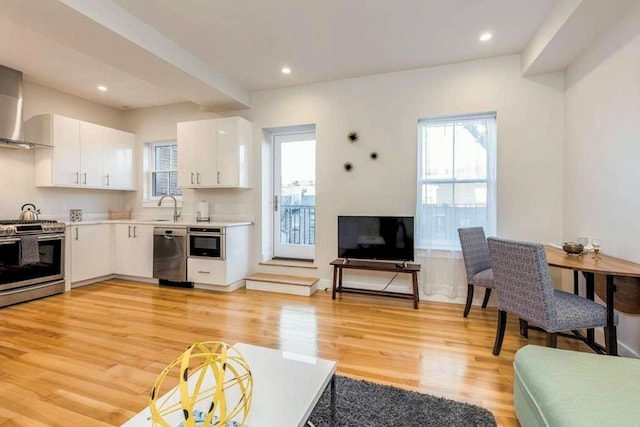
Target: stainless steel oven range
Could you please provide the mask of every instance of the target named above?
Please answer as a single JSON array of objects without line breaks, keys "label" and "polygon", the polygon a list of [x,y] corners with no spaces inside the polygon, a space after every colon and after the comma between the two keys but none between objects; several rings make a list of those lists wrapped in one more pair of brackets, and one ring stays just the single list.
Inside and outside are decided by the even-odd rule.
[{"label": "stainless steel oven range", "polygon": [[65,225],[56,221],[44,220],[1,220],[0,225],[0,307],[64,292],[64,259]]}]

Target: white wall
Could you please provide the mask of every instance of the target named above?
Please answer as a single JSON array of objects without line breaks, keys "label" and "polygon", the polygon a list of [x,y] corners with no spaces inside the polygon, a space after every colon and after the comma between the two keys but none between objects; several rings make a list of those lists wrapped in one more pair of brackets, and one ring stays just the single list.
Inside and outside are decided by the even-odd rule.
[{"label": "white wall", "polygon": [[[5,219],[17,218],[20,212],[20,207],[26,203],[34,203],[42,212],[42,218],[60,217],[67,219],[69,208],[81,208],[85,214],[107,213],[108,208],[120,208],[124,200],[123,192],[71,189],[36,188],[34,181],[34,155],[33,151],[1,148],[0,153],[0,179],[2,183],[0,187],[0,218]],[[24,104],[23,111],[25,120],[36,114],[55,113],[124,130],[122,116],[119,110],[92,102],[29,82],[24,81]]]},{"label": "white wall", "polygon": [[[634,8],[566,70],[565,172],[564,233],[567,239],[583,236],[603,239],[602,252],[640,263],[640,219],[640,195],[638,188],[640,179],[640,1]],[[621,317],[618,333],[622,351],[640,355],[640,316],[620,313]]]},{"label": "white wall", "polygon": [[[562,156],[563,130],[563,75],[558,73],[529,78],[521,77],[520,56],[510,56],[425,69],[406,71],[254,93],[251,100],[256,145],[253,159],[260,159],[261,129],[302,124],[315,124],[317,139],[317,229],[316,260],[321,278],[327,279],[331,276],[328,264],[337,254],[337,215],[345,214],[415,215],[416,202],[417,120],[423,118],[479,112],[497,111],[498,129],[498,231],[501,236],[543,242],[558,241],[562,238],[563,183]],[[260,260],[263,254],[262,235],[254,234],[254,260]],[[357,130],[361,139],[355,145],[347,142],[347,133]],[[257,210],[271,208],[256,193],[255,204]],[[342,167],[345,161],[353,162],[354,169],[347,174]],[[270,225],[261,224],[261,213],[256,211],[257,230]],[[370,151],[379,152],[378,160],[369,160]],[[257,167],[253,179],[259,184],[261,172]]]}]

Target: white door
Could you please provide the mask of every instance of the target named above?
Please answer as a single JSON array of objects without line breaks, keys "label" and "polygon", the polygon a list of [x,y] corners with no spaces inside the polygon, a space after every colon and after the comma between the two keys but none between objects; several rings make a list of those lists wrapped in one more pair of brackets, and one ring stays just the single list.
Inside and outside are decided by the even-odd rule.
[{"label": "white door", "polygon": [[53,115],[52,118],[54,145],[53,184],[63,186],[76,186],[80,185],[80,124],[79,120],[69,118],[61,116]]},{"label": "white door", "polygon": [[230,118],[218,119],[217,140],[217,181],[218,185],[231,186],[236,186],[240,183],[238,181],[239,173],[238,146],[238,137],[237,133],[238,125],[238,119],[234,117]]},{"label": "white door", "polygon": [[87,225],[71,227],[71,282],[76,282],[103,276],[110,274],[110,260],[109,256],[110,240],[110,224],[92,224]]},{"label": "white door", "polygon": [[135,144],[135,135],[115,129],[106,129],[109,135],[106,145],[103,152],[104,156],[104,184],[106,188],[117,189],[134,189],[134,182],[133,159]]},{"label": "white door", "polygon": [[195,182],[196,186],[210,187],[216,185],[217,179],[217,157],[216,153],[217,141],[216,135],[217,129],[217,120],[210,120],[197,121],[196,134],[197,143],[196,154],[196,161]]},{"label": "white door", "polygon": [[137,261],[135,257],[133,237],[133,225],[129,224],[115,224],[114,259],[114,269],[116,274],[127,275],[133,275],[133,270],[135,262]]},{"label": "white door", "polygon": [[104,169],[103,148],[106,144],[105,137],[108,137],[105,127],[96,124],[85,122],[80,122],[80,165],[81,167],[80,180],[81,185],[96,188],[104,187]]},{"label": "white door", "polygon": [[154,226],[150,225],[139,225],[133,225],[132,235],[133,237],[134,254],[133,261],[132,275],[140,277],[151,278],[153,277],[153,237]]},{"label": "white door", "polygon": [[197,156],[196,151],[197,141],[196,122],[181,122],[177,124],[177,179],[179,187],[195,187],[196,167]]},{"label": "white door", "polygon": [[304,133],[274,134],[274,258],[280,258],[305,259],[314,260],[315,251],[315,132],[305,132]]}]

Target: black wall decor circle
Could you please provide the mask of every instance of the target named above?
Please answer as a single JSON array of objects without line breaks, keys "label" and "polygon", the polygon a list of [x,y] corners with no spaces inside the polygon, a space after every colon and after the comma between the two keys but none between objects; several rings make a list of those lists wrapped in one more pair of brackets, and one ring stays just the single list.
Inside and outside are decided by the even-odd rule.
[{"label": "black wall decor circle", "polygon": [[353,143],[358,141],[359,137],[358,133],[354,131],[353,131],[348,134],[348,140]]},{"label": "black wall decor circle", "polygon": [[378,153],[374,151],[370,153],[370,157],[372,160],[376,160],[378,157]]},{"label": "black wall decor circle", "polygon": [[350,172],[353,168],[353,166],[351,162],[345,162],[343,166],[344,170],[348,172]]}]

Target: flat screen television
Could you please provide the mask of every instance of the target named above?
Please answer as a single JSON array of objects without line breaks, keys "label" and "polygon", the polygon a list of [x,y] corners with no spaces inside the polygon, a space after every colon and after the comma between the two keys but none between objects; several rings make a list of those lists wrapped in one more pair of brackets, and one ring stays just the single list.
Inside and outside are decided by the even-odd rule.
[{"label": "flat screen television", "polygon": [[338,216],[338,257],[350,259],[361,259],[398,261],[414,261],[414,217],[384,216]]}]

